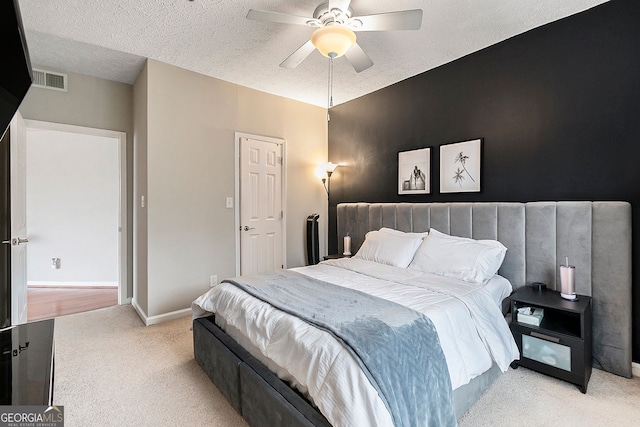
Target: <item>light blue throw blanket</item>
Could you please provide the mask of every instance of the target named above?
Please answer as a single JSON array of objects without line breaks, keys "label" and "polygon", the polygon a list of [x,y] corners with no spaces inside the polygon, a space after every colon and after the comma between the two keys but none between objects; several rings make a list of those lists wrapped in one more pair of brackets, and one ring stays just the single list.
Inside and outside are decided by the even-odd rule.
[{"label": "light blue throw blanket", "polygon": [[456,421],[453,406],[451,382],[446,362],[433,322],[424,315],[405,306],[360,292],[315,279],[293,271],[280,272],[239,277],[224,281],[231,283],[259,299],[275,307],[332,333],[352,352],[387,407],[396,426],[456,426]]}]

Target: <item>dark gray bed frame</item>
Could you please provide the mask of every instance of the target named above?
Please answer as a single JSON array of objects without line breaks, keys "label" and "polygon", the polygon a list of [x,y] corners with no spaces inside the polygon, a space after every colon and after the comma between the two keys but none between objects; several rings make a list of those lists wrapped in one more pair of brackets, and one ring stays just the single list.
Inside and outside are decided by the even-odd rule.
[{"label": "dark gray bed frame", "polygon": [[[366,232],[384,227],[416,232],[426,231],[432,227],[449,234],[478,239],[493,239],[501,241],[508,249],[500,274],[509,279],[515,288],[537,281],[545,282],[553,290],[559,281],[557,267],[567,255],[576,267],[576,287],[579,294],[591,295],[593,299],[593,344],[594,366],[625,377],[631,378],[631,208],[627,202],[534,202],[530,203],[357,203],[339,204],[337,209],[338,241],[342,251],[342,236],[349,234],[352,240],[352,252],[356,252],[364,240]],[[194,350],[196,360],[237,411],[254,427],[301,426],[330,426],[326,418],[303,397],[281,380],[218,327],[212,317],[195,319],[193,326]],[[491,369],[464,386],[454,390],[454,405],[458,419],[468,410],[501,373],[495,365]]]}]

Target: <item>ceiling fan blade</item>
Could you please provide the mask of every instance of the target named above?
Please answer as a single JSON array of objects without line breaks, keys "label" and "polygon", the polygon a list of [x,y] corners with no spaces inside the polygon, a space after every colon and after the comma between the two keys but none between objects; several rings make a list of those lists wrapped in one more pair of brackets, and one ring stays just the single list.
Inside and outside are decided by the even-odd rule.
[{"label": "ceiling fan blade", "polygon": [[255,20],[259,21],[281,23],[287,24],[302,25],[309,25],[309,21],[315,21],[315,18],[310,18],[276,12],[255,10],[251,9],[247,15],[247,19]]},{"label": "ceiling fan blade", "polygon": [[367,69],[373,65],[373,62],[359,45],[356,42],[344,55],[351,64],[357,73],[359,73]]},{"label": "ceiling fan blade", "polygon": [[353,20],[362,22],[362,26],[358,27],[353,27],[353,31],[375,31],[398,30],[416,30],[421,29],[423,12],[421,9],[409,10],[385,13],[354,17]]},{"label": "ceiling fan blade", "polygon": [[293,69],[297,67],[303,60],[315,50],[315,47],[310,40],[309,40],[294,52],[280,64],[281,67],[289,69]]},{"label": "ceiling fan blade", "polygon": [[329,11],[333,9],[337,8],[343,11],[347,11],[349,8],[351,1],[352,0],[329,0],[328,3],[328,9]]}]

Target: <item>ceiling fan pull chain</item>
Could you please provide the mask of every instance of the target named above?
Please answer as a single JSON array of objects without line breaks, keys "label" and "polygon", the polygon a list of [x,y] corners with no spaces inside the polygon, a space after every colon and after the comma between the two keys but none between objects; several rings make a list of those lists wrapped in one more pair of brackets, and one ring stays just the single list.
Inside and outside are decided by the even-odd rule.
[{"label": "ceiling fan pull chain", "polygon": [[329,93],[330,97],[329,102],[329,108],[333,107],[333,64],[334,59],[332,55],[332,57],[330,57],[330,75],[329,80],[330,78],[329,89]]},{"label": "ceiling fan pull chain", "polygon": [[332,54],[336,55],[332,53],[329,57],[330,62],[329,62],[328,85],[328,93],[327,106],[328,104],[327,113],[327,121],[330,121],[330,113],[329,111],[331,107],[333,107],[332,87],[333,85],[333,58]]}]

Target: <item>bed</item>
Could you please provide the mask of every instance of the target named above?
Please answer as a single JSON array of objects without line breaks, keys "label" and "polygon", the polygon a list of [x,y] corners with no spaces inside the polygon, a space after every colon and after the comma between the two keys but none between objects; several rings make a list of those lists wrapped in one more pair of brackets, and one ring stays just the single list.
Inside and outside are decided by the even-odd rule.
[{"label": "bed", "polygon": [[[338,241],[347,234],[351,237],[354,253],[365,241],[365,236],[369,231],[389,228],[408,233],[418,233],[436,229],[447,235],[501,242],[508,250],[498,273],[509,280],[513,289],[538,280],[544,282],[553,290],[558,281],[556,272],[557,260],[568,256],[577,267],[577,293],[592,295],[594,303],[594,364],[618,375],[630,376],[631,365],[630,342],[631,313],[630,206],[623,202],[537,202],[533,203],[508,203],[338,204]],[[251,425],[331,425],[319,410],[307,400],[309,384],[306,377],[298,384],[254,347],[224,316],[206,316],[201,312],[194,321],[194,346],[196,359],[232,404]],[[456,417],[461,416],[504,369],[504,360],[498,363],[490,358],[490,363],[479,363],[480,372],[473,372],[459,379],[452,372],[453,402]],[[338,260],[325,263],[314,270],[299,269],[301,273],[331,282],[337,276],[349,275],[348,282],[358,282],[359,269],[367,269],[366,260]],[[375,280],[384,280],[391,272],[384,268],[375,268]],[[342,424],[341,418],[323,408],[324,412],[335,424]],[[494,302],[497,306],[502,296],[498,291]],[[268,319],[270,315],[261,314],[257,317]],[[347,272],[335,273],[334,269],[343,269]],[[408,281],[423,280],[412,276]],[[219,309],[209,307],[213,313]]]}]

